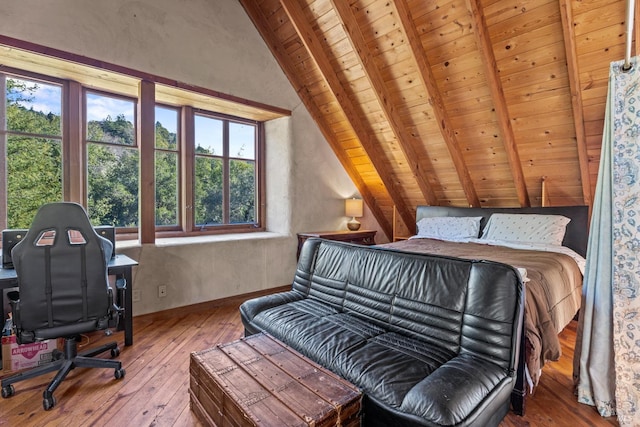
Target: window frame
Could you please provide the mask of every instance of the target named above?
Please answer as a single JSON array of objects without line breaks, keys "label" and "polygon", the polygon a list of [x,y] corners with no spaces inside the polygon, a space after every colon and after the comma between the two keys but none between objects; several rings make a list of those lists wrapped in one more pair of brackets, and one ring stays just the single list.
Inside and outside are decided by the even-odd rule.
[{"label": "window frame", "polygon": [[[159,152],[175,152],[177,156],[177,212],[176,212],[178,223],[174,225],[159,225],[154,221],[156,233],[165,232],[180,232],[183,228],[183,218],[181,206],[183,199],[183,184],[184,179],[183,174],[183,148],[182,143],[183,139],[182,134],[182,122],[183,108],[162,103],[156,102],[154,108],[154,118],[155,116],[155,107],[174,110],[177,112],[176,135],[178,140],[176,150],[160,149],[156,147],[155,132],[155,123],[157,123],[157,119],[154,119],[154,157]],[[155,162],[154,165],[154,184],[157,182],[155,178]]]},{"label": "window frame", "polygon": [[[8,225],[8,176],[6,151],[9,136],[13,135],[56,140],[60,142],[61,157],[61,185],[64,199],[69,175],[70,163],[67,156],[70,151],[69,140],[65,135],[67,126],[65,122],[68,118],[67,107],[68,101],[65,95],[68,91],[68,81],[66,80],[29,71],[3,66],[0,72],[1,81],[0,88],[2,92],[0,96],[1,108],[0,119],[2,123],[0,131],[0,229],[6,229]],[[6,78],[32,81],[36,83],[59,86],[61,90],[61,135],[56,135],[19,132],[6,129]]]},{"label": "window frame", "polygon": [[[86,208],[88,201],[88,144],[92,143],[138,150],[140,169],[144,160],[149,157],[144,155],[145,146],[140,139],[140,129],[147,115],[140,114],[140,109],[153,108],[153,157],[156,151],[155,144],[155,106],[174,109],[178,112],[178,214],[179,225],[175,226],[163,226],[155,224],[155,214],[153,224],[147,224],[139,214],[137,227],[117,227],[116,231],[118,240],[138,239],[143,228],[152,228],[153,239],[165,237],[185,237],[199,235],[240,233],[265,231],[266,204],[265,193],[265,122],[184,105],[175,105],[165,102],[151,102],[143,96],[137,97],[79,83],[73,80],[45,76],[25,70],[8,68],[3,68],[3,74],[20,79],[34,80],[59,85],[62,89],[62,109],[61,113],[62,129],[62,190],[63,200],[78,202]],[[222,224],[203,227],[195,224],[193,208],[195,181],[195,148],[194,119],[195,113],[227,121],[255,126],[256,130],[255,155],[255,175],[256,223]],[[87,92],[134,102],[134,109],[136,136],[134,146],[97,141],[89,141],[87,133]],[[142,208],[144,186],[139,181],[138,188],[139,212]],[[6,225],[6,199],[0,208],[0,216]],[[226,201],[224,205],[228,205],[228,174],[225,174]],[[152,198],[155,212],[155,172]],[[6,186],[6,178],[0,178],[0,185]],[[1,172],[5,168],[6,159],[2,158]],[[226,156],[226,163],[235,158]],[[8,132],[3,132],[3,139]]]},{"label": "window frame", "polygon": [[[81,144],[84,152],[82,168],[84,173],[84,181],[82,184],[86,190],[84,199],[81,203],[88,212],[89,192],[89,144],[97,144],[105,146],[131,150],[136,150],[138,155],[138,170],[140,170],[142,160],[139,137],[138,124],[138,106],[139,100],[135,98],[94,88],[82,87],[82,99],[81,104],[82,108],[81,131]],[[89,140],[88,135],[87,98],[90,93],[105,97],[128,101],[133,103],[133,115],[134,139],[132,145],[114,143],[101,141]],[[137,220],[138,226],[130,227],[114,226],[117,233],[130,238],[138,233],[141,225],[140,209],[142,189],[138,172],[138,215]],[[93,224],[94,226],[103,225],[114,225],[112,224]]]},{"label": "window frame", "polygon": [[[262,122],[232,116],[201,109],[192,109],[189,119],[195,125],[195,115],[223,121],[223,155],[206,155],[202,157],[221,158],[223,165],[223,224],[201,225],[196,224],[194,217],[193,231],[204,231],[216,234],[221,230],[228,229],[236,231],[264,231],[264,227],[260,225],[264,223],[262,206],[263,182],[263,164],[258,160],[263,158],[264,148],[263,138],[264,126]],[[231,122],[255,126],[254,152],[256,205],[255,211],[256,219],[255,223],[230,223],[230,160],[249,160],[231,156],[229,152],[229,141],[230,135],[229,126]],[[191,206],[195,206],[195,163],[192,170],[194,171],[193,182],[194,191],[191,192],[191,198],[188,202]],[[194,163],[197,156],[195,152],[195,137],[186,143],[192,145]]]}]

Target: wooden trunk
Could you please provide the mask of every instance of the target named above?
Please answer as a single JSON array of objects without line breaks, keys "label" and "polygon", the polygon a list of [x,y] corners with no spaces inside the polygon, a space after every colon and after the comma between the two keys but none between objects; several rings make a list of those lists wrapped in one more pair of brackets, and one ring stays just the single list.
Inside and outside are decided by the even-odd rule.
[{"label": "wooden trunk", "polygon": [[190,385],[191,407],[195,414],[205,425],[230,426],[360,426],[361,393],[356,387],[313,362],[267,334],[257,334],[231,343],[219,345],[211,349],[192,353],[190,363]]}]

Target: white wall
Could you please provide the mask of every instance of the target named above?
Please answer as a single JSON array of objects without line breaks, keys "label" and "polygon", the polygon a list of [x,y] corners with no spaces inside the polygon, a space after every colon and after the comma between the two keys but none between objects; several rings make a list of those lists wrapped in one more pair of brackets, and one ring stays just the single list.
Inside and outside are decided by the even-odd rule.
[{"label": "white wall", "polygon": [[[290,284],[295,271],[296,232],[345,228],[343,199],[356,194],[355,188],[316,126],[242,7],[236,0],[109,0],[22,0],[2,2],[0,17],[0,34],[211,89],[224,93],[292,110],[291,117],[276,120],[267,124],[267,225],[272,234],[255,239],[205,242],[187,245],[177,243],[137,246],[120,250],[141,262],[134,272],[134,288],[141,291],[142,301],[134,303],[134,315]],[[160,283],[168,286],[168,298],[157,298],[157,287]]]}]

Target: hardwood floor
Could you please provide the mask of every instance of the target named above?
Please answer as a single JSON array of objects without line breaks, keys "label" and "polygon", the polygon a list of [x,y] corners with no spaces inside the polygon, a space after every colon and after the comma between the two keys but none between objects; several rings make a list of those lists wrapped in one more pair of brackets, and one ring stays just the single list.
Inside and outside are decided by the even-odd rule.
[{"label": "hardwood floor", "polygon": [[[42,392],[53,374],[16,384],[16,393],[12,398],[0,400],[0,426],[62,426],[66,427],[111,425],[118,426],[201,426],[189,408],[189,356],[191,352],[209,348],[218,343],[238,339],[244,334],[237,308],[244,298],[239,297],[134,318],[134,345],[122,348],[120,358],[126,370],[126,377],[120,381],[114,379],[112,370],[90,370],[79,368],[71,372],[55,393],[57,404],[50,412],[42,410]],[[572,392],[572,359],[576,325],[574,321],[560,336],[563,347],[563,355],[560,361],[546,364],[537,392],[527,400],[527,415],[522,418],[510,412],[500,426],[618,426],[616,418],[602,419],[592,407],[578,404]],[[89,347],[116,339],[122,347],[124,336],[121,331],[107,338],[102,333],[89,336]]]}]

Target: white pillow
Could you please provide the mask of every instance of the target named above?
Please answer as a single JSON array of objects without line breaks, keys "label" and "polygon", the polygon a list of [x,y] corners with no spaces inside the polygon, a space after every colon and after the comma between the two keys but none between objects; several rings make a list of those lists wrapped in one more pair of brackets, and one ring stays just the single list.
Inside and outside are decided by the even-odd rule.
[{"label": "white pillow", "polygon": [[566,225],[570,222],[569,218],[559,215],[527,214],[510,214],[496,213],[491,215],[483,231],[482,239],[491,240],[500,240],[514,242],[545,243],[555,245],[561,245],[566,231]]},{"label": "white pillow", "polygon": [[418,232],[418,236],[427,238],[442,239],[477,238],[480,230],[480,221],[482,217],[431,217],[421,219],[417,224]]}]

